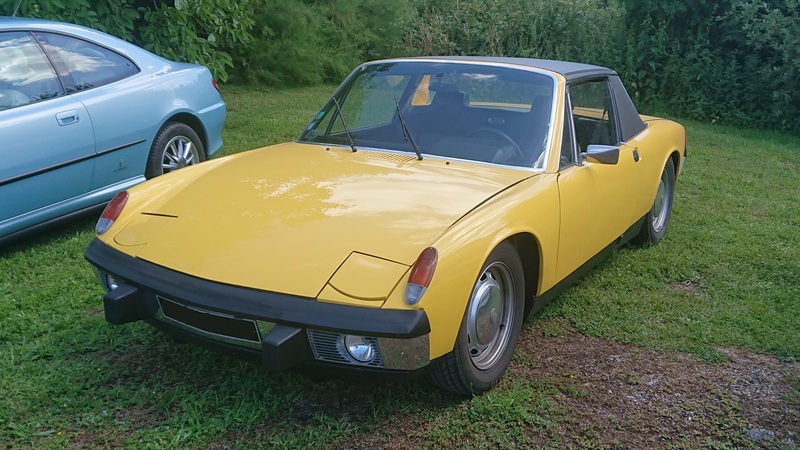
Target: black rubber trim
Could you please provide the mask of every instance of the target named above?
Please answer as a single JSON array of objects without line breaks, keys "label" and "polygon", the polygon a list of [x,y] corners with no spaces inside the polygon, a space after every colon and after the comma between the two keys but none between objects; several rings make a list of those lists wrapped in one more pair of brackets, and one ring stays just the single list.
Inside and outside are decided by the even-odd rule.
[{"label": "black rubber trim", "polygon": [[548,290],[539,295],[527,300],[525,313],[527,317],[541,310],[567,289],[576,284],[589,272],[610,256],[619,248],[628,242],[637,235],[646,218],[645,215],[625,231],[622,236],[615,240],[555,285]]},{"label": "black rubber trim", "polygon": [[56,164],[0,180],[0,186],[23,180],[29,178],[66,167],[72,165],[89,160],[93,158],[133,146],[145,141],[145,139],[140,139],[140,140],[98,152],[89,154]]},{"label": "black rubber trim", "polygon": [[290,371],[303,374],[316,379],[338,379],[362,382],[391,382],[415,379],[429,372],[437,360],[432,360],[430,364],[414,370],[407,371],[357,365],[337,364],[313,359],[309,350],[302,350],[300,355],[294,355],[288,365],[284,363],[275,365],[274,363],[265,364],[265,356],[264,352],[257,350],[224,343],[178,329],[158,320],[148,318],[147,323],[181,343],[190,343],[204,348],[210,351],[230,357],[235,357],[260,366],[269,371]]},{"label": "black rubber trim", "polygon": [[426,313],[422,310],[396,310],[360,307],[319,302],[314,299],[273,292],[251,289],[214,282],[187,275],[125,254],[110,247],[95,238],[89,245],[85,253],[85,258],[100,270],[111,274],[147,292],[161,295],[167,298],[215,311],[234,314],[241,317],[267,321],[287,325],[379,337],[412,338],[430,333],[430,326]]}]

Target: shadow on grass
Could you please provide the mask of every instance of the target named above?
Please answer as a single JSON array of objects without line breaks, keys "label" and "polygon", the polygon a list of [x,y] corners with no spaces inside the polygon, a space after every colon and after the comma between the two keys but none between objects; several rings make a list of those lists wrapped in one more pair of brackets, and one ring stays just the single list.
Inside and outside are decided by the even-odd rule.
[{"label": "shadow on grass", "polygon": [[45,248],[51,245],[70,240],[88,233],[92,233],[101,211],[98,210],[79,217],[61,222],[51,225],[46,228],[23,234],[7,242],[0,241],[0,257],[17,253],[22,253],[39,248]]},{"label": "shadow on grass", "polygon": [[107,347],[75,349],[81,355],[45,363],[58,365],[61,372],[70,374],[73,383],[82,386],[81,396],[97,399],[96,404],[114,419],[114,425],[102,429],[92,426],[77,430],[82,437],[70,440],[102,445],[149,440],[161,430],[181,430],[191,437],[189,442],[269,442],[302,447],[315,442],[332,442],[393,419],[415,414],[421,418],[435,416],[441,411],[465,400],[441,391],[422,378],[402,381],[362,381],[355,374],[352,379],[313,379],[298,373],[272,373],[264,371],[259,365],[191,345],[178,343],[143,324],[131,324],[112,328]]}]

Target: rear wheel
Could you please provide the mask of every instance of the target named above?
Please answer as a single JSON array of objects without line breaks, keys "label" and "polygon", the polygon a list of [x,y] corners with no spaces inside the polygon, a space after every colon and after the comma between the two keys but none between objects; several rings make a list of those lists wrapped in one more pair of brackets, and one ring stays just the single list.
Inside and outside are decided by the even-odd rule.
[{"label": "rear wheel", "polygon": [[167,122],[159,131],[155,137],[149,154],[145,173],[145,177],[149,179],[205,160],[206,156],[202,142],[196,132],[188,125],[178,122]]},{"label": "rear wheel", "polygon": [[489,390],[500,380],[510,362],[519,337],[524,312],[524,279],[522,267],[518,254],[510,244],[504,243],[495,248],[485,262],[472,290],[460,327],[454,350],[445,356],[433,370],[431,378],[441,388],[465,395],[479,394]]},{"label": "rear wheel", "polygon": [[663,238],[666,233],[670,218],[673,205],[675,180],[675,168],[670,159],[663,169],[659,182],[655,199],[652,207],[645,217],[645,221],[639,233],[633,240],[634,243],[641,245],[655,244]]}]

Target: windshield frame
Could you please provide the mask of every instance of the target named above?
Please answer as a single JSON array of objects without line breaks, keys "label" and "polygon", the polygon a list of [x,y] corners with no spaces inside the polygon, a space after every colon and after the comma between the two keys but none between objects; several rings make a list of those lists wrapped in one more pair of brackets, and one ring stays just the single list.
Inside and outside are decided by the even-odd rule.
[{"label": "windshield frame", "polygon": [[[546,110],[547,126],[544,132],[543,150],[537,160],[529,165],[514,164],[459,157],[455,155],[444,155],[431,151],[423,145],[419,146],[423,156],[429,158],[464,161],[470,163],[509,167],[525,170],[544,171],[550,156],[556,122],[559,79],[555,73],[544,69],[501,62],[441,59],[420,57],[422,58],[404,58],[369,62],[361,65],[351,72],[339,86],[294,142],[300,143],[349,148],[349,141],[337,142],[331,138],[325,141],[316,141],[317,136],[309,137],[326,119],[331,113],[335,115],[327,120],[328,126],[324,131],[326,139],[333,136],[332,128],[336,120],[337,111],[333,104],[334,97],[341,104],[345,103],[358,78],[366,71],[374,73],[379,67],[403,64],[420,65],[420,70],[424,69],[424,65],[453,66],[452,73],[461,73],[469,68],[464,66],[478,67],[483,66],[502,71],[503,74],[517,76],[514,72],[519,72],[522,78],[525,72],[545,77],[550,80],[542,83],[543,79],[538,80],[536,84],[550,90],[549,109]],[[413,150],[391,148],[380,145],[372,145],[368,142],[357,142],[358,149],[401,154],[413,154]],[[409,107],[414,94],[419,88],[419,79],[416,83],[408,82],[399,97],[395,97],[401,106]],[[414,137],[419,137],[415,134],[415,124],[411,124],[409,128]],[[480,102],[467,104],[471,107],[481,107]],[[351,131],[359,129],[348,121]]]}]

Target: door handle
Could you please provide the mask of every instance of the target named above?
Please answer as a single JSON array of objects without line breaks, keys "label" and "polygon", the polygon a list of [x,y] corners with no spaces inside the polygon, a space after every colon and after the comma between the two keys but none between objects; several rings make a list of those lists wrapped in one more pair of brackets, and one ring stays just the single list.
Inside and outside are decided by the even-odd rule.
[{"label": "door handle", "polygon": [[70,110],[62,112],[56,114],[56,118],[59,125],[63,126],[69,125],[80,122],[80,118],[79,114],[77,110]]}]

